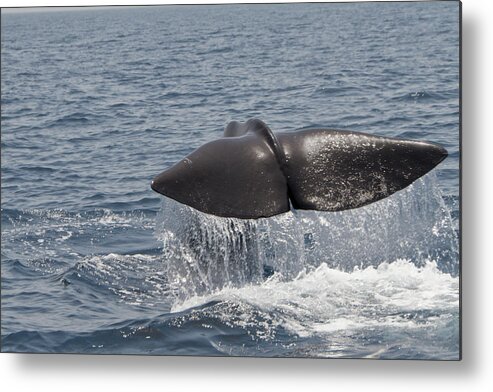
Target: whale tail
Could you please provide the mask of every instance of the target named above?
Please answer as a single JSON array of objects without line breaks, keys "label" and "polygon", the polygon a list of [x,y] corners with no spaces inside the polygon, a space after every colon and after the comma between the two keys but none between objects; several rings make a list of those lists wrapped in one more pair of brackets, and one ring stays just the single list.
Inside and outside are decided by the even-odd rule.
[{"label": "whale tail", "polygon": [[155,178],[151,185],[153,190],[203,212],[219,216],[249,219],[268,217],[290,211],[290,202],[295,209],[337,211],[360,207],[384,198],[406,187],[438,165],[448,154],[443,147],[433,143],[375,136],[362,133],[324,129],[311,129],[288,133],[275,134],[260,120],[253,119],[244,123],[232,122],[226,127],[223,138],[205,144]]}]

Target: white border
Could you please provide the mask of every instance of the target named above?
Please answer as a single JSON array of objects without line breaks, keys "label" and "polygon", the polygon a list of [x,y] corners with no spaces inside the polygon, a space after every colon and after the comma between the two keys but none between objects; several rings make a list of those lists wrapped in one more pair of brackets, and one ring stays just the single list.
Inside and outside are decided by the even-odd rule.
[{"label": "white border", "polygon": [[[493,73],[492,50],[493,35],[492,4],[491,0],[463,0],[463,283],[463,362],[455,362],[280,359],[214,358],[99,356],[0,354],[0,383],[4,391],[44,390],[55,391],[163,391],[253,391],[261,390],[278,391],[296,391],[355,390],[367,392],[374,391],[487,391],[493,385],[492,368],[493,347],[492,343],[493,329],[492,317],[493,283],[492,233],[493,177],[491,171],[493,167],[491,147],[493,143],[492,106]],[[110,4],[124,5],[140,3],[126,0],[111,1],[29,0],[0,0],[0,6],[31,6],[52,5],[56,6]],[[146,0],[139,4],[163,4],[167,1]],[[172,3],[201,3],[197,1],[172,1]],[[235,1],[212,0],[217,3]]]}]

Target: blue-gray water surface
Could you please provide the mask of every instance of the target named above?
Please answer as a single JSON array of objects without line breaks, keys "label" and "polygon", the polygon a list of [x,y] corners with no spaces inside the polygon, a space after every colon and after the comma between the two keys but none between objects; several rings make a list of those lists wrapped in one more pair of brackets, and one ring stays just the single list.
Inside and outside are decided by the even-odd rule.
[{"label": "blue-gray water surface", "polygon": [[[450,359],[459,358],[459,2],[178,6],[13,13],[2,10],[1,27],[1,329],[2,351],[255,356]],[[257,116],[277,132],[309,127],[329,127],[441,143],[450,156],[429,174],[393,196],[362,208],[340,212],[293,211],[273,218],[247,221],[208,216],[160,196],[150,189],[150,179],[204,143],[218,138],[230,120],[244,121]]]}]

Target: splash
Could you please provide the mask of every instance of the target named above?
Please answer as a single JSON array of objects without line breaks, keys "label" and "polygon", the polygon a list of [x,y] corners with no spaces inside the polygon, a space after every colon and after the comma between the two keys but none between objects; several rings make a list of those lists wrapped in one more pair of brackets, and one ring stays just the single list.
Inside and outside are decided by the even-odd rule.
[{"label": "splash", "polygon": [[333,269],[346,272],[371,267],[377,267],[383,263],[400,259],[410,260],[416,267],[422,267],[432,260],[440,271],[456,276],[458,272],[458,243],[449,212],[445,205],[433,174],[429,174],[405,189],[388,198],[361,208],[336,212],[326,212],[293,210],[287,213],[270,218],[254,220],[244,220],[232,218],[222,218],[204,214],[170,199],[165,199],[158,220],[157,233],[163,245],[167,274],[173,295],[180,301],[216,292],[225,288],[236,288],[248,285],[258,285],[274,272],[280,280],[291,281],[303,271],[311,271],[324,264]]},{"label": "splash", "polygon": [[406,260],[397,260],[391,263],[384,262],[377,267],[370,266],[362,270],[356,268],[352,273],[330,268],[324,263],[310,272],[304,271],[291,281],[282,281],[279,274],[275,274],[260,285],[248,285],[241,288],[226,288],[214,294],[194,297],[173,307],[173,312],[195,309],[186,313],[185,320],[205,320],[212,325],[221,325],[242,330],[251,337],[253,349],[249,352],[222,341],[216,348],[227,355],[258,355],[257,347],[282,347],[283,355],[294,356],[400,358],[438,358],[456,359],[458,351],[458,278],[439,271],[435,262],[428,262],[421,268]]}]

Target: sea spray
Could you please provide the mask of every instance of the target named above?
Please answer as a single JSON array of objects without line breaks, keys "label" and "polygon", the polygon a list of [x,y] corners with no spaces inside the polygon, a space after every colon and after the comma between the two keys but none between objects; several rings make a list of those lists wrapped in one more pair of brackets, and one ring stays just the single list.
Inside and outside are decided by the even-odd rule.
[{"label": "sea spray", "polygon": [[304,232],[305,244],[305,262],[309,265],[316,267],[323,262],[331,267],[351,272],[355,267],[364,268],[370,266],[377,266],[383,262],[401,259],[410,260],[418,266],[423,266],[428,261],[435,261],[440,270],[456,276],[458,272],[458,248],[457,233],[454,231],[450,214],[444,203],[436,181],[435,175],[431,173],[415,182],[408,188],[380,201],[361,208],[331,213],[312,211],[297,211],[297,230]]},{"label": "sea spray", "polygon": [[157,230],[163,242],[164,257],[171,290],[181,299],[214,291],[222,288],[228,285],[239,286],[252,282],[260,282],[263,275],[263,268],[258,255],[258,242],[256,238],[256,232],[257,222],[250,220],[243,220],[231,218],[221,218],[204,214],[166,198],[158,222]]},{"label": "sea spray", "polygon": [[163,243],[165,265],[173,294],[178,300],[183,301],[197,295],[206,295],[228,287],[232,288],[261,283],[269,274],[276,273],[278,278],[287,281],[293,279],[302,271],[315,269],[324,263],[331,268],[349,272],[357,268],[377,267],[382,263],[402,259],[409,260],[419,268],[432,260],[440,271],[456,276],[458,272],[458,252],[457,235],[453,229],[451,218],[439,191],[434,174],[429,174],[405,189],[388,198],[361,208],[337,212],[327,212],[294,210],[274,217],[255,220],[245,220],[233,218],[223,218],[205,214],[169,199],[164,199],[156,230]]}]

